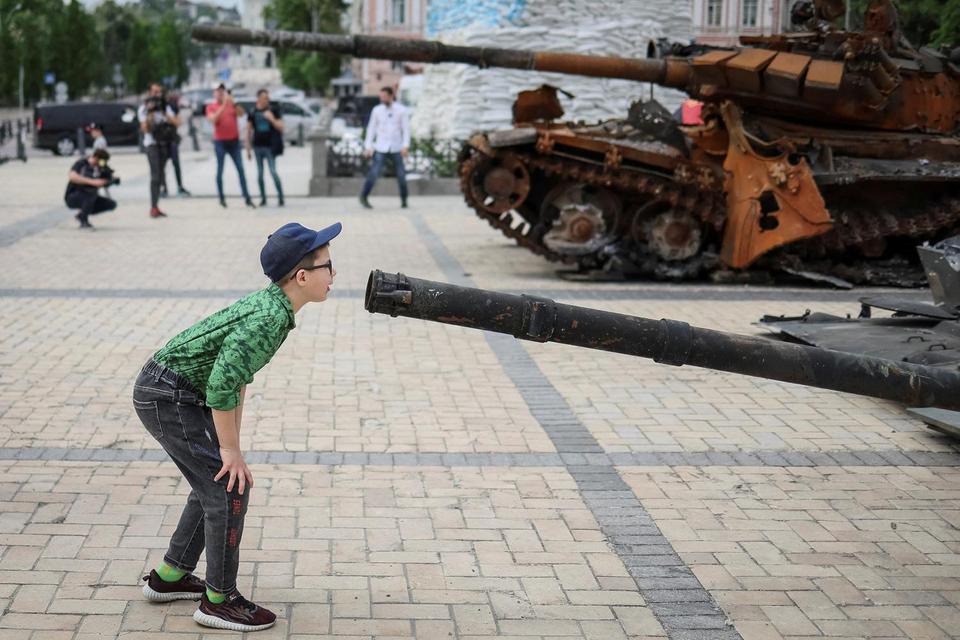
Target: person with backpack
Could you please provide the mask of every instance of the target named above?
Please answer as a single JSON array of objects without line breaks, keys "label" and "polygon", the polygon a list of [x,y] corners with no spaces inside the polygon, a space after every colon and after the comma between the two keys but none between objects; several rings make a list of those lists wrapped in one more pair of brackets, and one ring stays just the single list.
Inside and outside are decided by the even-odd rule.
[{"label": "person with backpack", "polygon": [[269,92],[265,89],[260,89],[257,93],[256,103],[252,112],[248,117],[247,128],[247,157],[251,160],[251,149],[256,158],[258,173],[258,184],[261,197],[260,206],[265,206],[267,202],[264,179],[264,162],[266,162],[273,179],[278,199],[278,206],[285,206],[281,181],[276,169],[276,156],[283,154],[283,134],[284,126],[279,111],[270,105]]}]

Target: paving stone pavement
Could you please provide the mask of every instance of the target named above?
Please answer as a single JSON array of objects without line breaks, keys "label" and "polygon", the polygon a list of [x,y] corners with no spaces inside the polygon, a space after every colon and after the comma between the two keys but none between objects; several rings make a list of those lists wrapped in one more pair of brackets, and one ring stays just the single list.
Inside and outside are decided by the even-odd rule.
[{"label": "paving stone pavement", "polygon": [[[371,315],[362,310],[362,290],[372,267],[475,286],[540,293],[568,302],[745,333],[762,333],[750,323],[764,313],[800,313],[811,306],[836,313],[856,311],[859,292],[635,283],[584,284],[556,278],[552,266],[508,243],[469,213],[458,198],[415,199],[407,212],[383,197],[366,213],[352,199],[291,199],[286,209],[222,209],[210,198],[170,200],[165,221],[146,218],[145,162],[125,153],[114,160],[125,177],[119,210],[94,218],[95,233],[80,233],[60,203],[66,160],[42,157],[0,167],[0,545],[0,639],[210,638],[224,634],[195,626],[189,602],[155,606],[142,600],[137,580],[161,558],[189,488],[130,410],[130,386],[141,363],[173,333],[264,283],[256,257],[266,234],[292,218],[316,226],[341,219],[346,229],[332,249],[339,276],[330,301],[305,308],[278,356],[251,384],[243,438],[256,479],[242,549],[240,589],[280,613],[278,626],[255,637],[307,640],[338,638],[937,638],[960,637],[960,457],[955,443],[924,428],[893,403],[560,346],[523,343],[460,328]],[[188,185],[210,179],[210,161],[200,155],[189,162]]]}]

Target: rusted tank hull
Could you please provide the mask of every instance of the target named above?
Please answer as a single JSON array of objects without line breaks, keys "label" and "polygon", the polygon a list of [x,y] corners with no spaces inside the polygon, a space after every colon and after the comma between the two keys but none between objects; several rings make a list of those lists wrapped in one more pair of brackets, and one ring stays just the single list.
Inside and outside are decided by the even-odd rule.
[{"label": "rusted tank hull", "polygon": [[[923,278],[911,247],[923,241],[943,239],[960,225],[960,154],[955,140],[930,134],[912,134],[910,144],[924,148],[935,161],[910,159],[906,143],[894,136],[878,136],[875,157],[864,157],[871,146],[865,134],[855,137],[843,129],[806,128],[743,114],[730,102],[706,109],[708,124],[679,130],[659,129],[651,133],[637,117],[594,125],[536,122],[506,131],[474,136],[461,154],[461,185],[468,204],[495,228],[536,254],[595,273],[672,279],[732,275],[738,270],[818,271],[852,283],[916,286]],[[758,143],[759,134],[773,142]]]}]

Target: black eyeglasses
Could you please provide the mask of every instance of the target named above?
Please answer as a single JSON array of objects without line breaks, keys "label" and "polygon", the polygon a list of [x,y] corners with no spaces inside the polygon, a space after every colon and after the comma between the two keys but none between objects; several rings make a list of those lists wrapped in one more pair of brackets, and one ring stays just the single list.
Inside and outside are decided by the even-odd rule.
[{"label": "black eyeglasses", "polygon": [[299,267],[295,273],[291,275],[290,279],[294,279],[296,277],[296,273],[300,270],[309,271],[325,268],[329,270],[332,276],[333,265],[332,260],[328,260],[328,261],[324,263],[319,265],[315,265],[307,267]]}]

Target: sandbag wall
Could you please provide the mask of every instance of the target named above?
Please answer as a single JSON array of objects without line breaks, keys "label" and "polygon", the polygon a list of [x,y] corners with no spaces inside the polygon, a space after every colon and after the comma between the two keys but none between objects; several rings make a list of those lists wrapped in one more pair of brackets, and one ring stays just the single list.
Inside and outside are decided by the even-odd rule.
[{"label": "sandbag wall", "polygon": [[[427,37],[451,44],[570,52],[631,57],[647,57],[651,43],[662,36],[674,41],[689,42],[691,29],[689,10],[678,11],[677,3],[664,0],[562,0],[555,2],[540,0],[482,0],[466,3],[449,0],[432,0],[428,10]],[[517,92],[549,83],[573,94],[573,98],[561,97],[566,120],[589,122],[625,116],[632,101],[654,97],[673,112],[685,96],[680,92],[635,82],[503,69],[481,69],[455,63],[427,66],[422,93],[412,119],[412,130],[416,137],[465,138],[474,132],[508,128],[511,124],[511,107]]]}]

